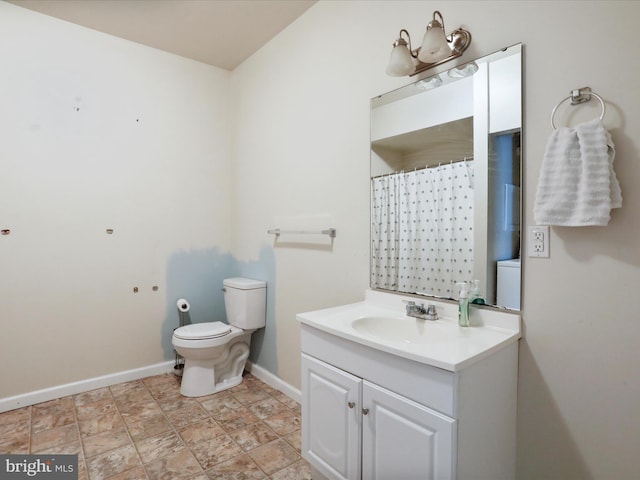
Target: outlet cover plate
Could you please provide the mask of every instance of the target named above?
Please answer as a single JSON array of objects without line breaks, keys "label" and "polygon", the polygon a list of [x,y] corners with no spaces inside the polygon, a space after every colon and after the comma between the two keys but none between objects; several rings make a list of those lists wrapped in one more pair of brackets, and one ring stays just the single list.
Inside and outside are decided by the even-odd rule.
[{"label": "outlet cover plate", "polygon": [[529,226],[527,238],[528,240],[528,247],[527,249],[529,257],[545,258],[549,258],[549,226]]}]

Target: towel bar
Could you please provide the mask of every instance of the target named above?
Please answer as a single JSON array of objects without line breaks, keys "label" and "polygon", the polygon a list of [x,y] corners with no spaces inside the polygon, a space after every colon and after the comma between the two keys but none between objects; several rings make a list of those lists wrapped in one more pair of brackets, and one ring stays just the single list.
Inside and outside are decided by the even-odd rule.
[{"label": "towel bar", "polygon": [[327,235],[332,238],[336,238],[336,228],[331,228],[327,229],[318,231],[304,230],[282,230],[277,228],[275,229],[271,229],[267,231],[268,234],[272,234],[278,236],[282,234],[316,234]]},{"label": "towel bar", "polygon": [[591,91],[590,87],[584,87],[584,88],[572,90],[570,95],[559,102],[553,109],[551,115],[551,125],[554,130],[558,129],[556,128],[554,121],[554,117],[557,110],[565,101],[570,100],[572,105],[576,105],[590,101],[592,96],[596,97],[599,101],[601,105],[602,111],[600,117],[600,121],[604,118],[606,110],[605,104],[603,100],[600,96],[595,93]]}]

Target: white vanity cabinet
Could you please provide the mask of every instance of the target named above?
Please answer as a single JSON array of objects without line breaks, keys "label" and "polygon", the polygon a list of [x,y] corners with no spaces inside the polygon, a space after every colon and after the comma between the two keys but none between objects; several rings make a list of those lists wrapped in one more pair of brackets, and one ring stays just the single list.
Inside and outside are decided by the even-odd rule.
[{"label": "white vanity cabinet", "polygon": [[517,372],[517,341],[457,371],[450,371],[412,360],[343,338],[302,323],[302,455],[312,466],[314,480],[334,479],[365,480],[510,480],[515,476],[515,420]]},{"label": "white vanity cabinet", "polygon": [[425,479],[452,479],[453,472],[455,420],[388,390],[363,380],[363,407],[362,442],[362,478],[375,480],[420,478]]},{"label": "white vanity cabinet", "polygon": [[361,406],[361,379],[303,354],[302,359],[302,371],[303,419],[304,430],[302,443],[305,457],[329,478],[342,479],[360,478],[360,452],[361,448],[360,417],[361,413],[357,406]]},{"label": "white vanity cabinet", "polygon": [[372,383],[366,381],[309,356],[303,354],[302,362],[303,380],[303,405],[308,405],[303,410],[303,448],[305,456],[326,478],[347,479],[451,479],[453,468],[453,452],[455,429],[455,420]]}]

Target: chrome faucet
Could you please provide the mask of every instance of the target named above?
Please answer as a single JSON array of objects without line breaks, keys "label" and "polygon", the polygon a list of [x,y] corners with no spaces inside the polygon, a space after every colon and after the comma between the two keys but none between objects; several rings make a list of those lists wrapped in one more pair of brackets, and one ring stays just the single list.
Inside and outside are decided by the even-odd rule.
[{"label": "chrome faucet", "polygon": [[429,304],[425,310],[424,303],[418,305],[413,301],[408,301],[406,308],[406,312],[407,316],[413,317],[426,320],[437,320],[438,318],[435,305]]}]

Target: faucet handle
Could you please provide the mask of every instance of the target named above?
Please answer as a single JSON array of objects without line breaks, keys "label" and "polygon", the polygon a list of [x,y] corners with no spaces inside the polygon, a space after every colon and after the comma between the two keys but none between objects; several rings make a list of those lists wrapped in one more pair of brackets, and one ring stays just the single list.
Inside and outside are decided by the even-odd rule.
[{"label": "faucet handle", "polygon": [[431,320],[437,320],[438,318],[437,312],[436,310],[436,306],[432,304],[427,305],[426,315],[426,319]]}]

